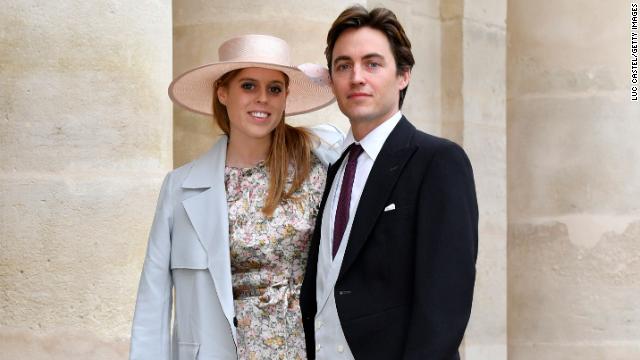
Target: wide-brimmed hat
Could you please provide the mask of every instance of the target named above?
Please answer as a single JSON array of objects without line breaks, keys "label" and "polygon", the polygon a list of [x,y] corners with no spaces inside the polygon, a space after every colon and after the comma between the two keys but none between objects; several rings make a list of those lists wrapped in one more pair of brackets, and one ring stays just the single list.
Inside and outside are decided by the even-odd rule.
[{"label": "wide-brimmed hat", "polygon": [[296,67],[290,64],[290,50],[288,44],[283,40],[274,36],[253,34],[235,37],[223,43],[218,49],[219,57],[219,62],[203,65],[188,71],[177,77],[169,87],[169,95],[173,102],[182,106],[191,111],[207,115],[212,115],[214,82],[227,72],[234,70],[251,67],[257,67],[277,70],[286,74],[289,79],[289,94],[287,98],[285,111],[286,115],[294,115],[309,112],[327,106],[335,100],[330,85],[328,70],[324,66],[313,64],[303,64]]}]

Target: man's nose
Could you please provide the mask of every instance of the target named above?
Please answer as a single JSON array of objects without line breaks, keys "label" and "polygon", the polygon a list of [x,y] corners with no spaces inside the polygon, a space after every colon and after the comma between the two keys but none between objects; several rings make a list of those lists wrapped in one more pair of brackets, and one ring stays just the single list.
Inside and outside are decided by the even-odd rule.
[{"label": "man's nose", "polygon": [[363,70],[361,65],[357,64],[353,66],[353,69],[351,79],[352,83],[356,84],[360,84],[364,83],[364,75]]}]

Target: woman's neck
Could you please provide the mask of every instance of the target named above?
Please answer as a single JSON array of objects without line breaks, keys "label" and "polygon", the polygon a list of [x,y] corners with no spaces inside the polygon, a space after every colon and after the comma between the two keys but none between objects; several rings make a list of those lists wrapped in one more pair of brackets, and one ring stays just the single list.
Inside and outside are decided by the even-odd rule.
[{"label": "woman's neck", "polygon": [[245,168],[254,166],[261,161],[265,160],[269,152],[271,144],[271,139],[270,137],[263,139],[248,139],[244,138],[242,141],[231,136],[230,136],[227,144],[226,163],[227,166]]}]

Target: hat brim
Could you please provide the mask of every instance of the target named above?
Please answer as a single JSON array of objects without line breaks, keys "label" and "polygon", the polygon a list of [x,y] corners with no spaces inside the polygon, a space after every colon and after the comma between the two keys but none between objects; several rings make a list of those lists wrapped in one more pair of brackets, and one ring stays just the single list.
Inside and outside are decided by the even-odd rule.
[{"label": "hat brim", "polygon": [[191,111],[206,115],[212,115],[213,93],[215,81],[227,72],[244,68],[257,67],[281,71],[289,77],[289,91],[284,114],[291,116],[305,113],[320,109],[334,102],[335,98],[329,84],[325,79],[309,77],[298,68],[259,62],[219,62],[198,67],[184,73],[175,79],[168,88],[169,96],[173,102]]}]

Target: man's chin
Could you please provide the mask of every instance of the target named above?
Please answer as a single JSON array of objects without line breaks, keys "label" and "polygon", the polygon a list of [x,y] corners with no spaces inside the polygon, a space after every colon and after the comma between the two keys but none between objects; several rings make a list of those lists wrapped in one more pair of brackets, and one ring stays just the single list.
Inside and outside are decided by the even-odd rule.
[{"label": "man's chin", "polygon": [[374,122],[376,121],[378,117],[374,116],[376,115],[371,113],[365,112],[360,112],[358,113],[354,113],[347,115],[346,115],[349,119],[351,122],[360,123],[369,123]]},{"label": "man's chin", "polygon": [[348,111],[343,111],[343,114],[348,117],[351,121],[361,122],[365,122],[369,121],[374,118],[373,113],[372,115],[371,111],[367,111],[367,109],[361,108],[359,109],[348,109]]}]

